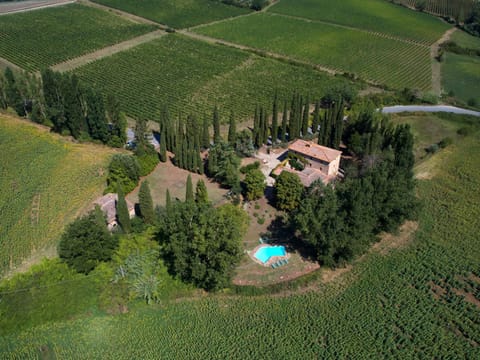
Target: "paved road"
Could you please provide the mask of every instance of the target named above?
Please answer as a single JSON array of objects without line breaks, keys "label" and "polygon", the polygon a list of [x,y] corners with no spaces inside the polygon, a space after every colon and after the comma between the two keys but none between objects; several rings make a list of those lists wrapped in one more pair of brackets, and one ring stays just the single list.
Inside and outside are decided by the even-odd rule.
[{"label": "paved road", "polygon": [[390,113],[413,112],[447,112],[451,113],[471,115],[480,117],[480,112],[446,105],[434,105],[430,106],[422,105],[398,105],[396,106],[384,107],[382,110],[383,113]]},{"label": "paved road", "polygon": [[18,12],[22,12],[42,8],[62,5],[75,2],[77,0],[30,0],[26,1],[22,1],[2,2],[0,4],[0,15],[3,15]]}]

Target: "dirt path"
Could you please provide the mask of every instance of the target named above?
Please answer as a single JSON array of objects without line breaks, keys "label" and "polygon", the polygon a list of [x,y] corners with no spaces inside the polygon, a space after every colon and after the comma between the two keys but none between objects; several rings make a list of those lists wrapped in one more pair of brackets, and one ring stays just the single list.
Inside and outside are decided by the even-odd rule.
[{"label": "dirt path", "polygon": [[167,34],[167,33],[162,30],[158,30],[123,42],[110,46],[106,47],[94,52],[90,53],[84,55],[55,65],[50,68],[55,71],[64,72],[69,71],[102,58],[110,56],[116,53],[124,51],[139,45],[159,38]]},{"label": "dirt path", "polygon": [[167,29],[167,26],[161,24],[129,13],[113,8],[96,3],[92,2],[88,0],[79,0],[78,2],[81,4],[92,7],[111,12],[121,17],[129,20],[136,23],[145,24],[155,25],[163,29]]},{"label": "dirt path", "polygon": [[23,12],[45,8],[64,5],[73,3],[77,0],[32,0],[30,1],[24,1],[18,2],[20,1],[4,2],[0,3],[0,15],[12,14],[13,13]]},{"label": "dirt path", "polygon": [[432,62],[432,90],[436,95],[440,96],[442,91],[441,80],[441,62],[437,61],[436,57],[438,54],[439,49],[441,45],[449,40],[451,36],[458,28],[454,27],[445,32],[440,39],[431,46],[430,54]]}]

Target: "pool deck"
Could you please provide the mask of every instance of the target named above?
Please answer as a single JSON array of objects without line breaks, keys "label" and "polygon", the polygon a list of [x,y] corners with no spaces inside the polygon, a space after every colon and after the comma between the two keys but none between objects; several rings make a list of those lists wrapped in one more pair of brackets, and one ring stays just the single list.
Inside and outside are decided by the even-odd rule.
[{"label": "pool deck", "polygon": [[260,249],[264,247],[268,247],[273,245],[265,244],[261,244],[257,246],[252,250],[251,251],[247,251],[247,253],[254,262],[263,266],[268,267],[280,260],[285,259],[290,259],[290,255],[287,251],[285,256],[272,256],[267,262],[263,263],[258,259],[255,257],[255,253]]}]

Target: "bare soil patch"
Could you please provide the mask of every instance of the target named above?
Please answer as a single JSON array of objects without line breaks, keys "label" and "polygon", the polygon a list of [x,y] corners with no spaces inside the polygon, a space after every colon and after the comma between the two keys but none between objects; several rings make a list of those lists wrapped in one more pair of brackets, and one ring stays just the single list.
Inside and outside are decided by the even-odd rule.
[{"label": "bare soil patch", "polygon": [[385,255],[389,253],[392,249],[397,249],[405,246],[413,239],[413,235],[417,230],[419,225],[418,222],[411,221],[407,221],[402,225],[400,226],[398,234],[385,233],[381,235],[381,240],[372,246],[371,251],[381,253],[379,254]]},{"label": "bare soil patch", "polygon": [[445,32],[440,39],[431,46],[430,50],[430,54],[432,61],[432,86],[433,92],[437,95],[441,95],[442,90],[441,83],[441,63],[436,60],[440,46],[444,43],[449,40],[451,36],[458,28],[454,27]]},{"label": "bare soil patch", "polygon": [[[172,200],[178,199],[184,202],[186,189],[186,182],[188,175],[191,175],[194,188],[198,180],[201,179],[205,182],[208,192],[209,198],[214,204],[218,204],[224,202],[224,196],[228,190],[220,188],[219,184],[210,180],[204,175],[194,174],[173,165],[170,160],[165,163],[159,163],[152,173],[141,179],[141,181],[148,180],[154,205],[164,206],[166,199],[166,190],[169,189]],[[133,203],[138,203],[138,196],[139,186],[125,197]]]}]

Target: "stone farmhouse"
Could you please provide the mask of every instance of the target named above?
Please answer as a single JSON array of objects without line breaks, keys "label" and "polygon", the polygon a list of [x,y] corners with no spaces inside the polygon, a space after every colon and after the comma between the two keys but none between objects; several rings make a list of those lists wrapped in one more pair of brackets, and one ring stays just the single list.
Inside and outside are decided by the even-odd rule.
[{"label": "stone farmhouse", "polygon": [[[117,193],[109,193],[94,201],[94,205],[99,205],[101,209],[105,215],[107,220],[107,226],[110,231],[114,229],[118,224],[117,220],[116,205],[118,197]],[[134,204],[126,200],[128,211],[131,219],[135,216],[135,209]]]},{"label": "stone farmhouse", "polygon": [[340,168],[341,151],[316,144],[312,142],[299,139],[290,144],[288,148],[288,152],[303,157],[307,162],[304,170],[300,171],[294,169],[289,166],[288,163],[283,167],[277,170],[277,175],[283,171],[288,171],[298,175],[303,185],[307,187],[311,185],[315,180],[321,179],[325,185],[337,178]]}]

